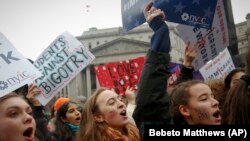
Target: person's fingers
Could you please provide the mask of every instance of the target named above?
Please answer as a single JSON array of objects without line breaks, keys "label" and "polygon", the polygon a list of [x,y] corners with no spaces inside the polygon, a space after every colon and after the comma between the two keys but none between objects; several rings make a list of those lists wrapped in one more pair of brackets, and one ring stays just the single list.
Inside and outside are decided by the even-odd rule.
[{"label": "person's fingers", "polygon": [[157,14],[154,16],[159,16],[163,19],[165,19],[165,15],[164,11],[160,10],[161,9],[157,9],[154,7],[150,8],[153,10],[149,10],[152,12],[149,12],[155,14],[153,13]]},{"label": "person's fingers", "polygon": [[151,8],[153,4],[152,0],[151,2],[150,0],[146,5],[144,9],[144,13],[148,12]]},{"label": "person's fingers", "polygon": [[41,92],[41,90],[39,89],[37,89],[33,91],[33,93],[40,94]]},{"label": "person's fingers", "polygon": [[164,12],[162,10],[160,16],[162,19],[162,20],[166,19],[166,16]]},{"label": "person's fingers", "polygon": [[185,47],[185,53],[189,50],[190,42],[188,42]]},{"label": "person's fingers", "polygon": [[161,10],[155,10],[154,12],[146,16],[148,17],[146,19],[149,24],[152,20],[153,19],[158,16],[159,16],[163,14]]},{"label": "person's fingers", "polygon": [[129,86],[129,90],[132,90],[133,89],[132,85],[130,88]]},{"label": "person's fingers", "polygon": [[148,12],[150,13],[148,14],[151,14],[158,10],[157,8],[156,10],[156,8],[152,6]]},{"label": "person's fingers", "polygon": [[28,91],[33,91],[36,87],[36,85],[32,84],[30,86],[29,84]]}]

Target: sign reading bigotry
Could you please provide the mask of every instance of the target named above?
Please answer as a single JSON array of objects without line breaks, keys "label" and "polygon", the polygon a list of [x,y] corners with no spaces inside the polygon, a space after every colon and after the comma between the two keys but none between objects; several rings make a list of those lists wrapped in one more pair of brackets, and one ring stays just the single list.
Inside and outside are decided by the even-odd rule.
[{"label": "sign reading bigotry", "polygon": [[38,97],[41,103],[44,105],[58,92],[65,86],[84,68],[93,61],[95,57],[94,57],[92,53],[86,48],[76,39],[72,35],[67,32],[65,32],[55,40],[38,58],[33,65],[42,72],[42,76],[34,81],[39,87],[42,91],[42,95]]}]

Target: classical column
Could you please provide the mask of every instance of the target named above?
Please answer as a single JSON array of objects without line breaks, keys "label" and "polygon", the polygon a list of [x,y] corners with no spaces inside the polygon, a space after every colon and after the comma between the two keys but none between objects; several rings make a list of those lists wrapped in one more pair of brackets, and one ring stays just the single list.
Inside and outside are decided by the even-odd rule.
[{"label": "classical column", "polygon": [[90,69],[90,65],[86,67],[86,77],[87,91],[87,97],[89,98],[91,95],[91,78]]},{"label": "classical column", "polygon": [[95,74],[96,84],[96,88],[97,90],[100,86],[97,76]]}]

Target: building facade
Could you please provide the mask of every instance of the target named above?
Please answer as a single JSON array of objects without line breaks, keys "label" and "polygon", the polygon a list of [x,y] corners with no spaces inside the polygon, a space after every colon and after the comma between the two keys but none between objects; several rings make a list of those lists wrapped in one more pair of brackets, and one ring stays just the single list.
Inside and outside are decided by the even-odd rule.
[{"label": "building facade", "polygon": [[[67,97],[74,99],[78,96],[81,95],[88,97],[99,87],[99,84],[95,74],[94,67],[97,65],[120,61],[124,61],[129,59],[133,59],[138,57],[145,56],[147,51],[150,46],[150,40],[153,34],[152,30],[149,28],[148,24],[144,24],[126,33],[122,29],[121,27],[104,29],[91,28],[87,31],[84,32],[82,36],[76,37],[80,42],[92,52],[95,57],[96,57],[94,61],[72,80],[70,84],[63,89],[59,94],[58,97],[62,96]],[[185,45],[182,39],[178,35],[176,31],[176,24],[168,23],[170,31],[170,36],[172,49],[170,53],[172,57],[172,61],[178,63],[182,63],[183,59],[184,49]]]},{"label": "building facade", "polygon": [[250,48],[250,13],[246,15],[246,21],[236,24],[236,31],[238,42],[238,46],[239,54],[245,54],[248,48]]}]

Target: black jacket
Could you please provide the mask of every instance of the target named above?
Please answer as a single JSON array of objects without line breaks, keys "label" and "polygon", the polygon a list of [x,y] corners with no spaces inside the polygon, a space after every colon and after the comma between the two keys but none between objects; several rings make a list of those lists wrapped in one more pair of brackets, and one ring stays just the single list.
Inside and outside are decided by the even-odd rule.
[{"label": "black jacket", "polygon": [[166,91],[167,85],[167,80],[170,74],[168,70],[168,65],[170,61],[170,54],[169,56],[170,44],[169,31],[167,25],[163,21],[158,19],[151,22],[150,26],[153,30],[155,32],[151,40],[151,49],[149,50],[145,59],[145,63],[142,72],[138,86],[138,91],[136,99],[136,107],[134,111],[133,116],[137,126],[139,129],[142,137],[143,137],[144,127],[147,124],[171,124],[171,119],[169,111],[169,96]]}]

